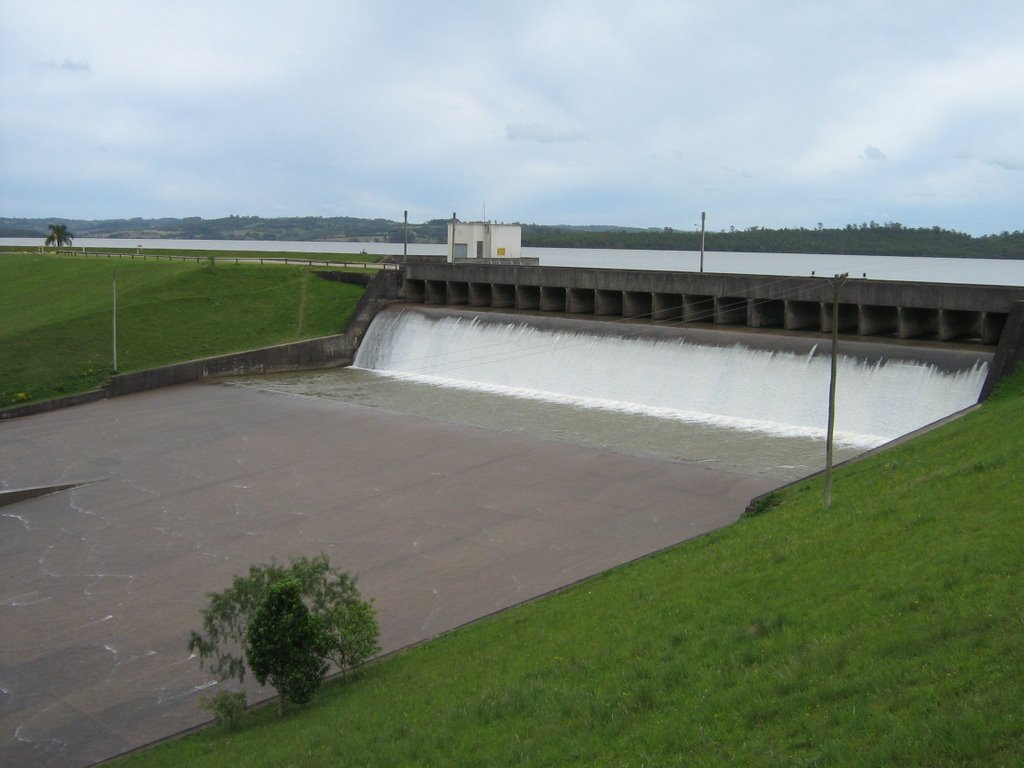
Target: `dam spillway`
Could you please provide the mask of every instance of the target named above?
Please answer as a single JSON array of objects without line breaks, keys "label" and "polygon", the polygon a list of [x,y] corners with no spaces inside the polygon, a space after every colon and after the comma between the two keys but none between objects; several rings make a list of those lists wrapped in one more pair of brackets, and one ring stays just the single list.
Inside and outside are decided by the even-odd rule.
[{"label": "dam spillway", "polygon": [[935,283],[869,279],[867,275],[851,275],[833,297],[832,280],[825,277],[654,271],[648,270],[520,266],[469,261],[449,264],[408,262],[403,268],[401,297],[412,303],[572,316],[602,320],[618,319],[673,326],[710,326],[723,329],[742,327],[777,332],[828,336],[835,328],[841,335],[922,343],[966,343],[994,351],[979,399],[989,397],[1002,377],[1015,369],[1024,358],[1024,286]]},{"label": "dam spillway", "polygon": [[[451,388],[497,393],[508,396],[707,425],[721,429],[820,440],[825,435],[830,343],[816,339],[684,329],[644,328],[622,324],[429,308],[382,311],[374,320],[356,355],[354,366],[390,376]],[[836,430],[837,442],[863,450],[886,442],[974,404],[984,383],[991,351],[934,350],[861,342],[841,343]]]}]

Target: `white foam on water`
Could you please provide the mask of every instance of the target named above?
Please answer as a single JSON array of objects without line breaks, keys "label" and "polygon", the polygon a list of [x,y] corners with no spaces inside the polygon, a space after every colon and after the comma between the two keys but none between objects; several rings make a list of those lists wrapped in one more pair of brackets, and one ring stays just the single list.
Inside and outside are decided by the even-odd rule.
[{"label": "white foam on water", "polygon": [[[645,339],[542,329],[525,323],[503,324],[458,317],[430,317],[415,311],[381,314],[372,322],[353,365],[389,376],[442,386],[711,425],[721,428],[824,439],[826,432],[830,362],[827,356],[755,349],[739,343],[729,346],[704,346],[680,339]],[[952,374],[930,365],[894,360],[871,363],[841,355],[837,375],[836,442],[869,449],[975,404],[985,379],[987,364]]]}]

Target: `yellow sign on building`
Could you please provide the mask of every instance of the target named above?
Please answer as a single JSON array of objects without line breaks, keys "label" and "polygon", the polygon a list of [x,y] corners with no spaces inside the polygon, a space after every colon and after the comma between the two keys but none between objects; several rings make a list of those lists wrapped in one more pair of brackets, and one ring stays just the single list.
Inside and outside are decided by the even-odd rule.
[{"label": "yellow sign on building", "polygon": [[506,255],[506,249],[503,247],[498,247],[497,250],[497,256],[502,257]]}]

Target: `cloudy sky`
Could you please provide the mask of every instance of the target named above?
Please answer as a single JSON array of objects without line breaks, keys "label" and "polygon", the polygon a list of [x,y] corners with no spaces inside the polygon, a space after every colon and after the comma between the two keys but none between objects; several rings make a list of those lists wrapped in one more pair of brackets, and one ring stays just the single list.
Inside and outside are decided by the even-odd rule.
[{"label": "cloudy sky", "polygon": [[0,0],[0,216],[89,218],[247,215],[345,215],[419,221],[450,216],[508,221],[694,228],[705,209],[709,228],[841,226],[870,220],[952,228],[978,235],[1024,228],[1024,4],[1017,0],[884,0],[876,2],[757,0],[518,0],[502,2],[447,0],[123,0]]}]

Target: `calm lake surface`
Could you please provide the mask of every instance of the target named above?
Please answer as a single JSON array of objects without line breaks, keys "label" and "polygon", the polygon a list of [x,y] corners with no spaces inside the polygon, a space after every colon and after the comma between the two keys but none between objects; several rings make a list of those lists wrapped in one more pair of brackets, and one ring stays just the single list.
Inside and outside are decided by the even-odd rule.
[{"label": "calm lake surface", "polygon": [[[848,272],[851,276],[871,279],[925,282],[1024,286],[1024,260],[964,259],[854,255],[753,253],[710,251],[705,253],[704,271],[737,274],[761,274],[795,276],[828,276]],[[74,245],[93,248],[142,246],[143,248],[296,252],[330,254],[361,253],[384,255],[403,254],[403,243],[247,241],[80,238],[74,241]],[[538,258],[543,266],[682,271],[699,271],[701,255],[694,251],[664,251],[593,249],[523,248],[524,255]],[[444,255],[447,249],[443,244],[414,244],[408,246],[409,255]],[[39,238],[0,238],[0,245],[39,246]]]}]

